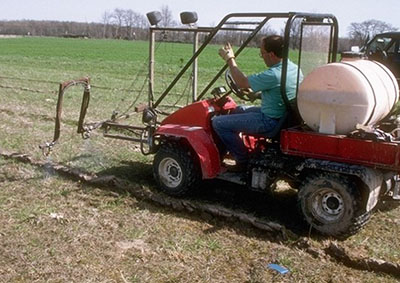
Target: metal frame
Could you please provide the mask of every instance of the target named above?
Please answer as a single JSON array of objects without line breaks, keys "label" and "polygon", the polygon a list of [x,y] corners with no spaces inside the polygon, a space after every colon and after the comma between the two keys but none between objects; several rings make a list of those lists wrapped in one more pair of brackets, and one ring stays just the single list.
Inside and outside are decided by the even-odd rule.
[{"label": "metal frame", "polygon": [[[143,124],[146,126],[131,126],[116,123],[114,118],[94,123],[86,124],[84,122],[85,117],[90,98],[90,88],[89,79],[85,78],[74,81],[68,81],[60,85],[54,138],[52,142],[44,144],[40,146],[45,154],[48,154],[59,139],[60,133],[61,116],[63,97],[65,90],[72,85],[81,84],[85,86],[78,126],[78,133],[81,133],[84,138],[89,138],[91,130],[103,127],[105,130],[104,136],[107,137],[132,141],[140,142],[142,153],[147,154],[152,153],[153,140],[152,136],[157,126],[157,120],[156,109],[192,64],[192,97],[193,101],[200,101],[227,68],[226,63],[204,89],[197,95],[198,87],[197,83],[198,71],[197,59],[206,47],[215,37],[219,31],[245,31],[250,33],[247,38],[236,51],[235,56],[238,57],[242,51],[266,24],[270,19],[287,19],[284,36],[284,46],[282,70],[281,83],[281,94],[288,109],[292,108],[290,102],[287,97],[285,88],[286,82],[286,76],[289,54],[290,28],[296,18],[303,18],[304,21],[321,24],[328,24],[332,26],[331,41],[329,60],[332,62],[336,61],[338,38],[338,24],[336,18],[331,14],[291,13],[232,13],[224,17],[216,27],[174,28],[151,27],[149,38],[149,100],[147,108],[143,108]],[[154,103],[154,74],[155,52],[155,39],[156,32],[163,32],[168,31],[193,32],[193,55],[183,67],[157,100]],[[138,136],[138,139],[129,135],[111,134],[111,130],[127,131],[131,134]],[[256,18],[263,19],[257,22],[247,21],[230,21],[230,19]],[[199,48],[199,39],[198,37],[200,33],[206,33],[209,35]],[[229,25],[242,26],[253,26],[252,28],[240,27],[229,27]],[[149,150],[144,150],[144,144],[148,145]]]},{"label": "metal frame", "polygon": [[[336,62],[338,41],[338,23],[336,17],[330,14],[322,14],[300,13],[291,13],[289,18],[286,24],[284,36],[284,50],[282,67],[281,88],[281,94],[287,108],[296,111],[294,103],[289,101],[286,95],[286,86],[289,51],[290,33],[290,29],[293,23],[297,18],[301,18],[309,24],[312,23],[317,23],[320,25],[328,25],[332,26],[331,33],[331,44],[329,49],[328,62]],[[301,59],[301,45],[300,43],[299,58],[299,62]],[[323,23],[324,20],[330,23]]]},{"label": "metal frame", "polygon": [[[325,25],[332,25],[331,44],[329,48],[329,62],[335,62],[337,54],[338,34],[338,23],[336,17],[330,14],[296,13],[291,12],[289,13],[235,13],[229,14],[222,19],[218,25],[213,28],[204,27],[186,28],[164,28],[154,27],[150,28],[149,85],[149,106],[156,109],[192,64],[193,83],[192,94],[193,101],[197,101],[203,98],[204,96],[227,68],[228,66],[224,65],[206,87],[197,95],[197,78],[198,72],[197,59],[208,44],[214,39],[218,32],[223,30],[230,31],[246,31],[251,33],[245,41],[240,46],[235,53],[236,58],[241,52],[266,24],[270,19],[288,19],[286,23],[284,37],[284,48],[281,87],[281,91],[285,104],[290,108],[290,104],[285,94],[287,62],[289,55],[290,28],[296,18],[303,18],[308,24]],[[155,60],[154,56],[155,32],[164,32],[167,31],[194,32],[193,47],[193,55],[183,67],[157,100],[154,103],[154,64]],[[199,48],[198,46],[198,33],[209,33],[207,38]],[[237,18],[263,18],[260,22],[245,21],[228,21]],[[253,28],[235,28],[227,27],[227,25],[234,25],[238,26],[249,25],[253,25]]]}]

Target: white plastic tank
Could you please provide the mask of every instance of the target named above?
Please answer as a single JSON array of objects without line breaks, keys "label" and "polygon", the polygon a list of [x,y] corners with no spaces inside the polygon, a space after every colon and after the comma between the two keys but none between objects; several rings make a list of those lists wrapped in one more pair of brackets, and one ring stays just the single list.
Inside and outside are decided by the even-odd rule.
[{"label": "white plastic tank", "polygon": [[324,65],[315,69],[304,79],[299,88],[297,99],[298,106],[300,114],[305,123],[314,130],[322,133],[331,134],[347,134],[355,129],[358,124],[363,126],[374,125],[386,116],[387,116],[399,98],[399,87],[395,77],[385,66],[375,61],[363,60],[354,60]]}]

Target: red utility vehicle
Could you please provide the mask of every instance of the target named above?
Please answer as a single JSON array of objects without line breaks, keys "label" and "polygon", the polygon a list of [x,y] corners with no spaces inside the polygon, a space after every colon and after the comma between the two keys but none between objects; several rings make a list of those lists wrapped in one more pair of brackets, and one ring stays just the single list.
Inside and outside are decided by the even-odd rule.
[{"label": "red utility vehicle", "polygon": [[[295,101],[288,101],[285,93],[287,62],[290,48],[297,48],[298,58],[297,63],[306,77],[315,67],[337,61],[338,26],[335,16],[328,14],[281,13],[247,13],[243,14],[229,14],[214,28],[161,28],[154,26],[150,28],[150,72],[149,103],[143,112],[144,127],[121,125],[111,120],[101,123],[108,137],[121,138],[141,142],[143,154],[154,154],[153,171],[160,190],[171,196],[182,196],[198,188],[202,180],[218,178],[247,186],[250,190],[269,191],[278,180],[286,180],[298,193],[298,205],[307,222],[320,233],[340,237],[345,237],[355,233],[366,224],[378,202],[384,198],[399,200],[400,142],[396,135],[398,126],[397,114],[392,112],[367,130],[357,130],[349,134],[329,134],[311,130],[300,117]],[[271,19],[285,20],[283,69],[281,85],[283,99],[289,114],[281,119],[279,127],[275,132],[255,136],[241,133],[242,138],[248,148],[250,159],[247,169],[243,172],[229,172],[221,165],[224,158],[218,151],[216,134],[212,128],[211,120],[214,115],[226,115],[237,106],[231,94],[240,99],[244,97],[231,78],[226,74],[229,91],[222,87],[216,87],[211,91],[212,86],[224,73],[227,68],[226,64],[198,96],[196,86],[193,93],[193,102],[169,115],[158,123],[158,117],[161,113],[157,108],[183,74],[192,66],[194,85],[197,79],[197,59],[204,49],[221,30],[246,31],[248,36],[234,54],[239,58],[241,52]],[[169,30],[198,34],[205,31],[207,36],[200,48],[195,35],[194,54],[156,102],[153,95],[154,71],[154,34]],[[138,139],[110,135],[109,130],[113,128],[142,131]],[[80,132],[87,134],[93,127],[84,126],[81,114]],[[156,24],[159,14],[149,14]],[[195,14],[185,13],[185,17],[196,18]],[[202,99],[208,93],[213,94],[212,98]],[[249,22],[250,17],[258,20]],[[299,34],[294,34],[294,30],[299,30]]]}]

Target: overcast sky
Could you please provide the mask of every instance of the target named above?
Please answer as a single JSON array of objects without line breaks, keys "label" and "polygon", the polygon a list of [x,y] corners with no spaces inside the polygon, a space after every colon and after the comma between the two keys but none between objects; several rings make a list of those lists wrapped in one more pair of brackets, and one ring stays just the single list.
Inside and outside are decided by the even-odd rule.
[{"label": "overcast sky", "polygon": [[23,19],[92,22],[101,22],[101,16],[106,11],[112,11],[116,8],[131,9],[144,15],[149,11],[160,10],[162,5],[167,5],[173,13],[174,19],[179,20],[180,11],[196,11],[199,19],[198,24],[202,26],[208,26],[216,24],[228,13],[239,12],[309,12],[330,13],[335,15],[339,22],[339,35],[346,35],[348,26],[352,22],[360,22],[370,19],[375,19],[387,22],[400,29],[400,0],[283,0],[245,0],[241,1],[235,0],[143,0],[21,0],[0,0],[0,20],[19,20]]}]

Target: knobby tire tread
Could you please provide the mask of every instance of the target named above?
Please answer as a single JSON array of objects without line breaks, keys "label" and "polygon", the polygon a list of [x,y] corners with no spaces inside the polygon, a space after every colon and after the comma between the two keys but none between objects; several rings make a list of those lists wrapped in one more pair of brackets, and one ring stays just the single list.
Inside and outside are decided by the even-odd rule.
[{"label": "knobby tire tread", "polygon": [[172,196],[177,197],[188,195],[199,187],[201,179],[201,172],[196,159],[190,154],[188,149],[183,145],[174,142],[172,143],[164,143],[160,148],[155,158],[159,158],[161,156],[165,156],[167,155],[172,156],[176,155],[178,157],[185,175],[183,183],[179,185],[179,187],[172,190],[165,186],[159,181],[158,174],[156,171],[157,169],[153,167],[153,173],[159,185],[159,188],[165,193]]},{"label": "knobby tire tread", "polygon": [[[361,229],[369,222],[371,215],[371,211],[362,213],[362,209],[360,206],[360,199],[359,192],[355,191],[356,185],[352,181],[347,178],[340,177],[339,175],[330,173],[320,173],[318,174],[314,174],[310,176],[306,177],[304,184],[300,190],[302,190],[304,185],[310,183],[317,179],[325,179],[328,175],[330,179],[346,187],[346,191],[351,190],[350,194],[352,194],[355,200],[354,215],[350,221],[348,228],[345,231],[337,232],[331,234],[324,232],[318,231],[319,233],[327,235],[332,236],[339,239],[345,239],[357,233]],[[298,201],[298,208],[302,213],[301,204],[301,199],[299,196]],[[314,227],[314,229],[318,229]],[[300,197],[300,191],[299,194]]]}]

